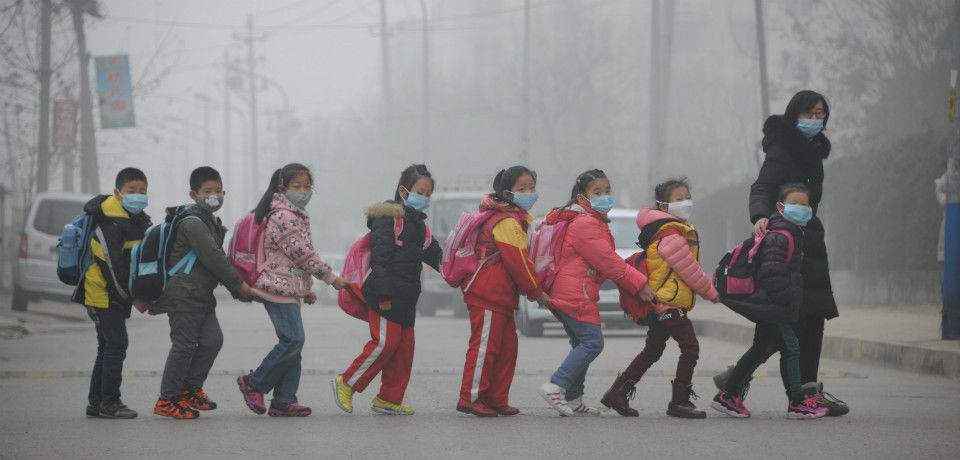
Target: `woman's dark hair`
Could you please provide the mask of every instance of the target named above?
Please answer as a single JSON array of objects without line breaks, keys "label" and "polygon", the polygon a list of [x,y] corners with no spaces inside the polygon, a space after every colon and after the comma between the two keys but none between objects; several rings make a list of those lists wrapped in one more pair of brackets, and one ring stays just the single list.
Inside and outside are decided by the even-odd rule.
[{"label": "woman's dark hair", "polygon": [[689,181],[686,177],[681,177],[677,178],[671,178],[655,186],[654,192],[656,204],[664,203],[668,202],[671,194],[676,188],[685,187],[690,191],[691,187]]},{"label": "woman's dark hair", "polygon": [[801,192],[807,195],[809,199],[810,193],[809,189],[806,185],[799,183],[793,183],[791,184],[786,184],[780,187],[778,195],[778,201],[782,203],[790,194],[797,192]]},{"label": "woman's dark hair", "polygon": [[394,200],[399,203],[402,202],[402,198],[399,192],[399,187],[404,187],[409,192],[421,177],[425,177],[430,179],[432,184],[435,186],[435,181],[425,165],[421,164],[412,164],[403,170],[397,185],[395,188],[395,195]]},{"label": "woman's dark hair", "polygon": [[784,114],[784,121],[791,126],[795,126],[798,120],[798,116],[803,113],[810,113],[819,102],[822,102],[825,115],[823,122],[823,127],[826,128],[830,113],[828,103],[825,97],[819,93],[811,90],[802,90],[794,95],[787,105]]},{"label": "woman's dark hair", "polygon": [[255,222],[259,224],[270,210],[274,193],[279,193],[279,186],[287,187],[292,180],[300,175],[306,174],[312,185],[313,179],[308,167],[298,163],[290,163],[281,168],[276,170],[272,175],[267,189],[262,196],[254,211]]},{"label": "woman's dark hair", "polygon": [[581,194],[585,194],[590,184],[599,179],[606,179],[607,177],[603,171],[599,169],[593,169],[584,172],[577,176],[575,183],[571,191],[570,200],[560,208],[565,208],[578,202],[577,196]]},{"label": "woman's dark hair", "polygon": [[530,175],[536,183],[537,176],[535,172],[524,166],[517,165],[506,169],[501,170],[494,179],[493,184],[493,191],[497,197],[503,198],[502,192],[504,191],[511,190],[519,179],[525,175]]}]

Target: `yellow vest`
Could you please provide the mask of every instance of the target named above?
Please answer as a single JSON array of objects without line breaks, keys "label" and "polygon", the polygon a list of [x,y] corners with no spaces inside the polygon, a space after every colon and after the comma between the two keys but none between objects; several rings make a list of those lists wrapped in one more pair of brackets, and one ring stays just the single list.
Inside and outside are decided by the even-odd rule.
[{"label": "yellow vest", "polygon": [[[681,280],[658,251],[662,239],[656,239],[646,250],[646,261],[649,279],[648,284],[656,293],[660,302],[675,307],[689,310],[694,307],[696,297],[691,288]],[[686,239],[693,254],[699,263],[699,241],[697,232],[693,227],[679,222],[668,222],[659,228],[658,233],[670,228],[676,229]]]}]

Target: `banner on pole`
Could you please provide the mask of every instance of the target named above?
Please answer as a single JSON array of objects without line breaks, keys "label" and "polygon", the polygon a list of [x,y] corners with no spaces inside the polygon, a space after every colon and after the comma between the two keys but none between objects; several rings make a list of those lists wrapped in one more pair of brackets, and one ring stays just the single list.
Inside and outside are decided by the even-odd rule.
[{"label": "banner on pole", "polygon": [[77,120],[78,106],[77,102],[68,100],[54,100],[53,115],[53,133],[52,144],[55,149],[71,150],[76,148]]},{"label": "banner on pole", "polygon": [[112,56],[95,57],[101,124],[102,129],[112,128],[131,127],[135,126],[132,91],[128,55],[112,55]]}]

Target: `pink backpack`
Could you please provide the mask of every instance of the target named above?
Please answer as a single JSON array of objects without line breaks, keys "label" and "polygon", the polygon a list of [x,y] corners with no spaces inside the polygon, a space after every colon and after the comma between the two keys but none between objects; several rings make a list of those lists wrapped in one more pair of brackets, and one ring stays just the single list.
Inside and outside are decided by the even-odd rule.
[{"label": "pink backpack", "polygon": [[263,246],[264,230],[268,221],[269,212],[258,225],[254,217],[255,212],[250,212],[237,221],[229,243],[227,253],[228,259],[243,281],[253,287],[260,273],[259,267],[263,259]]},{"label": "pink backpack", "polygon": [[463,213],[452,231],[447,235],[443,249],[443,257],[441,267],[441,273],[445,281],[452,287],[461,287],[468,277],[471,278],[463,288],[468,291],[480,270],[485,264],[499,256],[499,252],[487,255],[482,248],[478,253],[476,246],[479,235],[484,225],[492,218],[498,221],[509,217],[508,215],[498,216],[496,211],[488,210],[469,213]]},{"label": "pink backpack", "polygon": [[[349,284],[338,292],[338,303],[342,310],[351,316],[364,321],[368,321],[367,305],[361,290],[363,283],[372,271],[370,267],[370,232],[368,232],[353,243],[347,253],[341,275]],[[398,217],[394,219],[394,234],[396,246],[402,246],[402,242],[399,238],[403,229],[403,219]],[[430,226],[425,225],[426,231],[424,250],[428,248],[432,241]]]},{"label": "pink backpack", "polygon": [[544,290],[550,290],[562,265],[558,263],[564,239],[570,220],[562,220],[554,224],[541,224],[537,230],[529,233],[530,245],[530,256],[534,263],[537,281]]}]

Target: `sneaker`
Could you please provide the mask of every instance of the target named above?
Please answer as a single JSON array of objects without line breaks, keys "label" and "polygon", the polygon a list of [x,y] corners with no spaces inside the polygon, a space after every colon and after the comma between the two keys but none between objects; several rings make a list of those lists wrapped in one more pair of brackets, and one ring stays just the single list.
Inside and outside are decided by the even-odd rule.
[{"label": "sneaker", "polygon": [[710,404],[712,408],[731,417],[738,418],[749,418],[751,414],[749,411],[738,397],[731,395],[724,391],[720,390]]},{"label": "sneaker", "polygon": [[480,417],[494,417],[498,416],[498,412],[494,410],[482,402],[480,401],[473,402],[467,401],[461,399],[458,403],[456,409],[459,412],[470,414]]},{"label": "sneaker", "polygon": [[331,384],[335,398],[335,402],[340,409],[348,413],[352,413],[353,409],[352,402],[352,398],[355,392],[353,389],[344,382],[342,376],[338,376],[336,379],[331,381]]},{"label": "sneaker", "polygon": [[165,400],[161,397],[159,397],[154,409],[154,413],[158,415],[170,417],[177,419],[195,419],[199,417],[199,412],[191,408],[183,397],[179,395],[169,400]]},{"label": "sneaker", "polygon": [[101,404],[99,410],[99,417],[105,418],[122,419],[129,419],[136,418],[138,414],[137,412],[129,408],[121,402],[117,401],[118,402]]},{"label": "sneaker", "polygon": [[548,381],[540,386],[537,390],[538,394],[553,408],[558,411],[561,416],[574,416],[572,408],[567,405],[565,397],[565,390],[552,382]]},{"label": "sneaker", "polygon": [[391,415],[413,415],[415,411],[411,407],[400,404],[391,403],[376,396],[372,402],[371,409],[375,412]]},{"label": "sneaker", "polygon": [[792,401],[788,404],[787,417],[789,419],[815,419],[823,417],[828,414],[828,409],[824,407],[820,407],[818,403],[812,398],[808,398],[796,403]]},{"label": "sneaker", "polygon": [[217,404],[208,397],[204,391],[198,389],[194,390],[188,390],[186,389],[182,391],[183,398],[191,408],[199,410],[212,410],[217,408]]},{"label": "sneaker", "polygon": [[86,407],[86,417],[100,417],[100,402],[96,403],[89,403]]},{"label": "sneaker", "polygon": [[244,397],[244,401],[248,408],[257,414],[263,415],[266,411],[266,407],[264,401],[264,394],[255,390],[253,387],[251,379],[249,375],[246,375],[238,377],[237,382],[240,390]]},{"label": "sneaker", "polygon": [[279,402],[274,399],[272,399],[268,415],[275,417],[302,417],[309,416],[312,412],[311,408],[295,403],[287,403]]},{"label": "sneaker", "polygon": [[[712,377],[717,389],[720,390],[724,390],[735,366],[731,365],[723,372]],[[748,376],[747,381],[743,385],[742,393],[738,396],[741,401],[745,400],[747,393],[748,393],[753,376]]]},{"label": "sneaker", "polygon": [[571,409],[573,416],[599,416],[601,411],[597,408],[585,405],[583,402],[582,396],[581,396],[572,400],[566,401],[566,405]]},{"label": "sneaker", "polygon": [[828,409],[828,416],[841,416],[849,413],[849,408],[846,403],[829,393],[823,391],[823,386],[822,382],[809,382],[802,386],[803,392],[808,398],[812,398],[817,402],[818,406]]}]

